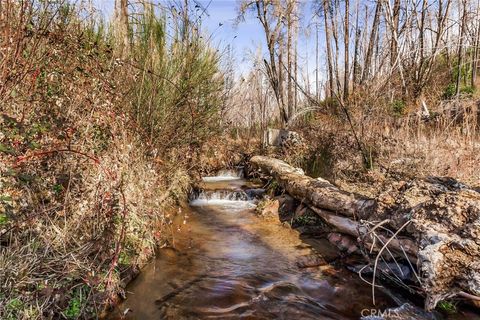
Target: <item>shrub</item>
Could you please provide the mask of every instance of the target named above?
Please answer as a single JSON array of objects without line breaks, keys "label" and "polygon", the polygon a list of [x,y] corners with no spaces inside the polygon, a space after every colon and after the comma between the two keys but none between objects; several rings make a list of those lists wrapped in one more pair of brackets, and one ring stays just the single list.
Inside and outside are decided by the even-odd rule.
[{"label": "shrub", "polygon": [[442,96],[445,99],[449,99],[456,95],[456,85],[454,83],[450,83],[444,90],[444,92]]},{"label": "shrub", "polygon": [[406,103],[402,100],[394,100],[391,104],[391,109],[394,115],[404,115],[406,111]]},{"label": "shrub", "polygon": [[[164,212],[183,198],[190,181],[185,169],[188,161],[185,149],[195,154],[201,144],[219,129],[217,120],[223,78],[218,67],[218,56],[199,36],[186,40],[188,46],[183,46],[179,34],[173,34],[173,41],[165,35],[165,19],[158,12],[156,17],[145,15],[132,40],[132,57],[126,60],[118,60],[113,56],[112,37],[102,23],[92,24],[76,6],[63,7],[64,1],[31,1],[21,2],[27,7],[21,8],[15,0],[0,6],[0,18],[9,17],[8,21],[0,20],[5,36],[0,38],[0,52],[7,52],[0,62],[0,230],[0,318],[41,318],[43,314],[56,318],[89,318],[111,302],[116,295],[122,292],[121,283],[125,270],[134,270],[151,258],[157,245],[168,237],[161,231],[172,222]],[[19,54],[8,49],[13,41]]]}]

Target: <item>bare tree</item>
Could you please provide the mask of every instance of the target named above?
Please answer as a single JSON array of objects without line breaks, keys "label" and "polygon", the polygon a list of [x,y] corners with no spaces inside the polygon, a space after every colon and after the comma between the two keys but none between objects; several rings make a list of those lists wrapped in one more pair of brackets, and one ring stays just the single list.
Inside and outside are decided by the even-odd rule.
[{"label": "bare tree", "polygon": [[264,60],[268,78],[276,99],[279,108],[281,121],[284,126],[288,121],[288,111],[285,105],[284,88],[284,80],[282,68],[283,59],[282,57],[284,42],[284,36],[282,28],[284,17],[284,11],[279,0],[258,0],[254,1],[245,1],[240,4],[240,16],[244,16],[249,9],[253,9],[256,13],[256,17],[262,25],[267,45],[269,60]]},{"label": "bare tree", "polygon": [[371,70],[372,57],[374,52],[374,48],[375,42],[377,38],[377,34],[379,26],[381,9],[382,7],[380,1],[377,1],[372,26],[370,33],[370,36],[366,53],[365,58],[362,78],[361,80],[362,84],[368,77]]},{"label": "bare tree", "polygon": [[[296,7],[296,1],[287,1],[286,13],[287,27],[287,72],[291,72],[294,68],[295,60],[295,43],[295,33]],[[294,103],[293,80],[291,76],[287,76],[287,93],[288,115],[290,118],[294,112]]]},{"label": "bare tree", "polygon": [[129,55],[130,51],[129,22],[128,5],[128,0],[115,0],[115,27],[116,41],[118,41],[117,50],[116,55],[121,58],[124,59]]},{"label": "bare tree", "polygon": [[457,68],[456,85],[456,96],[458,97],[460,93],[460,83],[462,74],[463,62],[463,46],[465,33],[465,29],[467,14],[467,0],[463,0],[461,1],[462,9],[461,7],[462,17],[459,25],[460,29],[459,36],[460,36],[459,41],[457,58],[458,60]]},{"label": "bare tree", "polygon": [[345,5],[344,28],[344,91],[343,95],[345,100],[348,100],[349,90],[349,77],[350,79],[349,72],[350,67],[349,64],[349,35],[350,27],[349,22],[350,8],[350,4],[349,0],[345,0]]},{"label": "bare tree", "polygon": [[391,33],[390,60],[391,66],[393,66],[396,60],[398,53],[398,35],[399,31],[400,11],[400,0],[394,0],[393,10],[392,15],[392,24]]},{"label": "bare tree", "polygon": [[[480,20],[477,19],[477,23],[475,31],[474,40],[474,45],[472,59],[472,65],[471,82],[471,86],[476,89],[477,72],[478,66],[480,39]],[[476,17],[480,17],[480,0],[478,1],[477,2],[477,8],[475,13]]]},{"label": "bare tree", "polygon": [[329,85],[328,88],[328,98],[333,96],[334,85],[333,68],[332,58],[331,39],[331,35],[329,21],[328,16],[329,18],[330,4],[330,0],[323,0],[323,9],[324,23],[327,55],[328,80]]},{"label": "bare tree", "polygon": [[319,23],[318,21],[319,17],[318,12],[314,19],[316,19],[315,26],[315,77],[316,97],[318,99],[320,99],[319,75]]},{"label": "bare tree", "polygon": [[360,43],[361,31],[359,27],[359,0],[357,0],[356,3],[356,11],[355,32],[355,38],[353,64],[353,73],[352,86],[353,84],[352,90],[355,91],[356,85],[358,81],[359,77],[359,47]]}]

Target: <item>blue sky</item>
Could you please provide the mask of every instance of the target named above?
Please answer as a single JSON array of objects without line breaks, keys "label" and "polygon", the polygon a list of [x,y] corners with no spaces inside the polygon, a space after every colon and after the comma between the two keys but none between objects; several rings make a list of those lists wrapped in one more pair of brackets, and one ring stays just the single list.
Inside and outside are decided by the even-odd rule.
[{"label": "blue sky", "polygon": [[[255,52],[259,46],[266,52],[265,41],[265,36],[258,20],[251,14],[247,14],[245,21],[236,24],[236,19],[238,15],[238,4],[237,0],[196,0],[200,5],[207,8],[208,15],[204,16],[202,23],[208,34],[211,34],[213,45],[223,48],[229,45],[233,48],[237,67],[237,74],[245,73],[250,67],[251,63],[249,59],[248,52]],[[310,43],[304,35],[305,29],[301,30],[298,47],[299,51],[299,65],[306,61],[308,55],[309,68],[311,74],[315,67],[313,48],[314,50],[313,36]],[[94,0],[95,7],[101,11],[107,19],[112,15],[115,0]],[[311,1],[303,1],[304,13],[302,24],[307,25],[310,19],[310,11]],[[170,1],[159,0],[167,5]]]},{"label": "blue sky", "polygon": [[[238,1],[234,0],[196,0],[204,7],[208,6],[208,16],[202,21],[208,32],[213,33],[213,42],[221,46],[230,45],[234,48],[235,56],[236,61],[239,67],[237,73],[244,73],[250,68],[251,64],[249,53],[255,52],[258,47],[262,48],[264,53],[266,53],[266,40],[260,22],[255,18],[253,14],[247,14],[244,21],[236,24],[236,19],[238,15]],[[303,66],[308,58],[310,76],[312,81],[315,67],[314,45],[314,36],[312,33],[309,40],[304,33],[310,32],[314,32],[313,28],[301,28],[311,23],[311,7],[312,1],[306,0],[301,1],[303,10],[303,14],[300,25],[300,33],[298,46],[299,66]],[[324,47],[320,45],[320,51]],[[223,26],[218,26],[220,22]]]}]

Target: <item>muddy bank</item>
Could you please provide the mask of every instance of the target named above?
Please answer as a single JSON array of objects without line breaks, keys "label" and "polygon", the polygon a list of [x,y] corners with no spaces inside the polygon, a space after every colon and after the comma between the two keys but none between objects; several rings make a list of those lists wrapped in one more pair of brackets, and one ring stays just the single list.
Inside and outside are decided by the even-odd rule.
[{"label": "muddy bank", "polygon": [[[255,172],[266,179],[272,179],[284,190],[295,198],[301,205],[283,204],[292,207],[290,221],[307,220],[311,218],[302,218],[307,210],[321,220],[324,226],[308,232],[331,234],[335,232],[339,235],[330,235],[331,241],[335,243],[347,253],[358,253],[373,272],[373,279],[385,274],[395,280],[399,285],[425,297],[425,309],[432,310],[439,301],[455,297],[469,300],[474,305],[480,292],[480,247],[479,243],[480,227],[480,193],[453,180],[439,178],[415,181],[396,185],[382,193],[380,197],[374,199],[341,190],[326,180],[309,178],[302,171],[276,159],[256,156],[251,159],[251,165]],[[402,272],[395,272],[386,267],[390,264],[408,268],[411,278],[402,280]]]}]

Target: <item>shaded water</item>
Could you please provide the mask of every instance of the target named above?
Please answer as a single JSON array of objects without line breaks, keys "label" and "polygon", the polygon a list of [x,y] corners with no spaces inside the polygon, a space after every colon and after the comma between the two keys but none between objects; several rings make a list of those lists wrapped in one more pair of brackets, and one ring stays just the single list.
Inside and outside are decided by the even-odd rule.
[{"label": "shaded water", "polygon": [[[372,306],[370,287],[349,271],[327,265],[319,267],[300,269],[296,263],[303,256],[315,253],[315,249],[301,240],[297,232],[284,227],[279,223],[263,220],[254,214],[254,201],[242,191],[218,191],[218,181],[229,181],[222,177],[216,179],[212,177],[204,182],[204,187],[214,189],[196,195],[189,207],[183,209],[174,233],[174,248],[161,249],[157,259],[143,270],[127,289],[127,299],[117,307],[111,318],[116,320],[125,313],[125,319],[358,319],[363,309],[382,309],[396,304],[378,291],[377,306]],[[246,183],[239,178],[229,180],[238,184]]]}]

